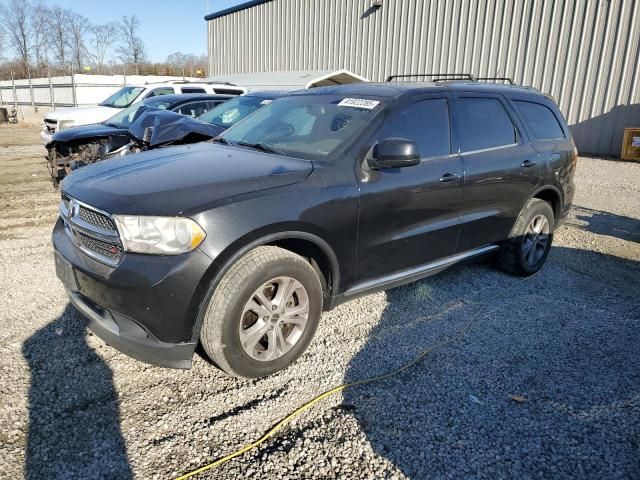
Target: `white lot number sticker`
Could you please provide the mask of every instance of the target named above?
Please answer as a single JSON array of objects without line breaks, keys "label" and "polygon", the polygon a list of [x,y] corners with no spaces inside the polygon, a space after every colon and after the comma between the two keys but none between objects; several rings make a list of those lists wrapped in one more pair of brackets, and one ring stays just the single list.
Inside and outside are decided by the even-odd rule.
[{"label": "white lot number sticker", "polygon": [[356,108],[360,108],[370,110],[374,109],[380,102],[376,100],[365,99],[351,98],[345,98],[339,102],[338,106],[343,106]]},{"label": "white lot number sticker", "polygon": [[265,99],[260,102],[260,105],[267,105],[271,103],[272,103],[273,100],[269,99]]},{"label": "white lot number sticker", "polygon": [[634,148],[640,147],[640,137],[632,137],[632,147],[636,147]]}]

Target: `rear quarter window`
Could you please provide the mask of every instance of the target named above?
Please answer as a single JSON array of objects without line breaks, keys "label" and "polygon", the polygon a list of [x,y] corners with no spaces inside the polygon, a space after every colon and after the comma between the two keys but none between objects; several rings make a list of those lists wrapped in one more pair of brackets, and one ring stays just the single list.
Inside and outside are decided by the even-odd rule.
[{"label": "rear quarter window", "polygon": [[517,144],[517,132],[501,101],[495,98],[481,97],[465,97],[457,99],[456,103],[461,151],[466,152]]},{"label": "rear quarter window", "polygon": [[550,108],[544,105],[532,102],[524,101],[514,101],[516,107],[526,123],[530,128],[533,134],[536,139],[553,139],[564,138],[565,134],[557,118]]}]

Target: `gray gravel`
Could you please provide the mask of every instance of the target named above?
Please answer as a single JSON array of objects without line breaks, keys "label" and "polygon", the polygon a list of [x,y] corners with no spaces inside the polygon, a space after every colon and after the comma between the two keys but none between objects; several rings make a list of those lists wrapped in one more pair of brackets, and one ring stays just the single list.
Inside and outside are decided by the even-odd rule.
[{"label": "gray gravel", "polygon": [[[311,409],[264,446],[198,478],[308,478],[543,477],[640,478],[640,164],[580,158],[575,212],[556,236],[554,248],[544,272],[491,304],[462,341],[435,352],[411,370],[390,380],[345,391]],[[457,267],[415,284],[362,298],[326,314],[310,349],[296,365],[272,377],[253,381],[227,378],[197,355],[191,371],[168,370],[141,364],[113,350],[83,328],[80,315],[67,303],[62,287],[55,278],[49,237],[58,199],[49,186],[39,147],[2,147],[0,142],[0,346],[0,478],[171,478],[206,463],[253,440],[283,416],[326,388],[391,369],[410,359],[424,347],[456,333],[482,302],[518,280],[496,270],[489,259]],[[510,395],[523,397],[523,403],[510,399]]]}]

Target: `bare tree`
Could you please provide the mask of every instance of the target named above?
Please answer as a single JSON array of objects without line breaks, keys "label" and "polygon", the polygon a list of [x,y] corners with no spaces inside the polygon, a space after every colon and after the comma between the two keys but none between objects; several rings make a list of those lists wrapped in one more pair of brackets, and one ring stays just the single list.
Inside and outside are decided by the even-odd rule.
[{"label": "bare tree", "polygon": [[106,24],[93,26],[91,30],[91,45],[93,49],[92,57],[94,64],[100,72],[104,69],[107,53],[115,40],[116,41],[118,29],[116,23],[108,23]]},{"label": "bare tree", "polygon": [[32,44],[32,49],[33,53],[32,58],[35,63],[35,67],[39,69],[48,63],[48,49],[50,36],[49,35],[49,21],[50,11],[46,6],[40,3],[37,3],[33,6],[31,20]]},{"label": "bare tree", "polygon": [[49,27],[49,41],[55,62],[62,66],[67,64],[69,57],[69,25],[71,12],[58,6],[54,6],[49,11],[48,25]]},{"label": "bare tree", "polygon": [[146,49],[143,41],[137,34],[140,25],[140,21],[136,15],[128,17],[123,15],[119,28],[123,37],[122,42],[117,51],[121,60],[126,63],[135,65],[136,71],[138,75],[140,64],[146,61]]},{"label": "bare tree", "polygon": [[79,14],[73,12],[69,14],[69,30],[70,48],[73,60],[78,69],[82,69],[84,65],[84,61],[87,56],[87,51],[85,43],[86,35],[90,28],[90,24],[87,18]]},{"label": "bare tree", "polygon": [[25,70],[29,62],[31,46],[31,36],[29,19],[32,12],[32,5],[29,0],[10,0],[5,7],[0,5],[0,21],[8,37],[8,43],[14,49],[22,63]]}]

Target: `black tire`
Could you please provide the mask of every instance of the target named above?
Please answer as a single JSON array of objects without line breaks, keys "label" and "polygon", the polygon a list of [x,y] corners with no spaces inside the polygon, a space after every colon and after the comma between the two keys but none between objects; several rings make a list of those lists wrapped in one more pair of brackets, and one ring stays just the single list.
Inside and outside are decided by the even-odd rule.
[{"label": "black tire", "polygon": [[[555,224],[554,214],[552,208],[546,201],[534,198],[530,200],[521,212],[507,240],[501,249],[499,255],[499,264],[503,270],[514,275],[525,276],[536,273],[545,263],[553,241],[553,231]],[[545,216],[548,227],[547,241],[545,245],[536,244],[532,247],[538,251],[531,252],[532,235],[527,230],[535,219],[541,220],[539,216]],[[535,238],[541,238],[545,235],[539,235]]]},{"label": "black tire", "polygon": [[[250,251],[233,264],[220,281],[212,295],[206,310],[200,335],[200,341],[206,353],[216,365],[230,375],[238,377],[254,378],[266,376],[288,367],[305,351],[315,332],[321,315],[323,297],[321,284],[317,274],[309,262],[300,256],[281,248],[272,246],[261,246]],[[279,357],[272,360],[257,360],[248,354],[241,342],[240,333],[241,326],[245,320],[245,309],[249,300],[254,299],[255,292],[273,279],[282,277],[294,279],[301,284],[308,299],[308,313],[306,324],[298,335],[294,345]],[[266,325],[270,318],[266,316],[258,321]],[[267,343],[267,337],[261,337]]]}]

